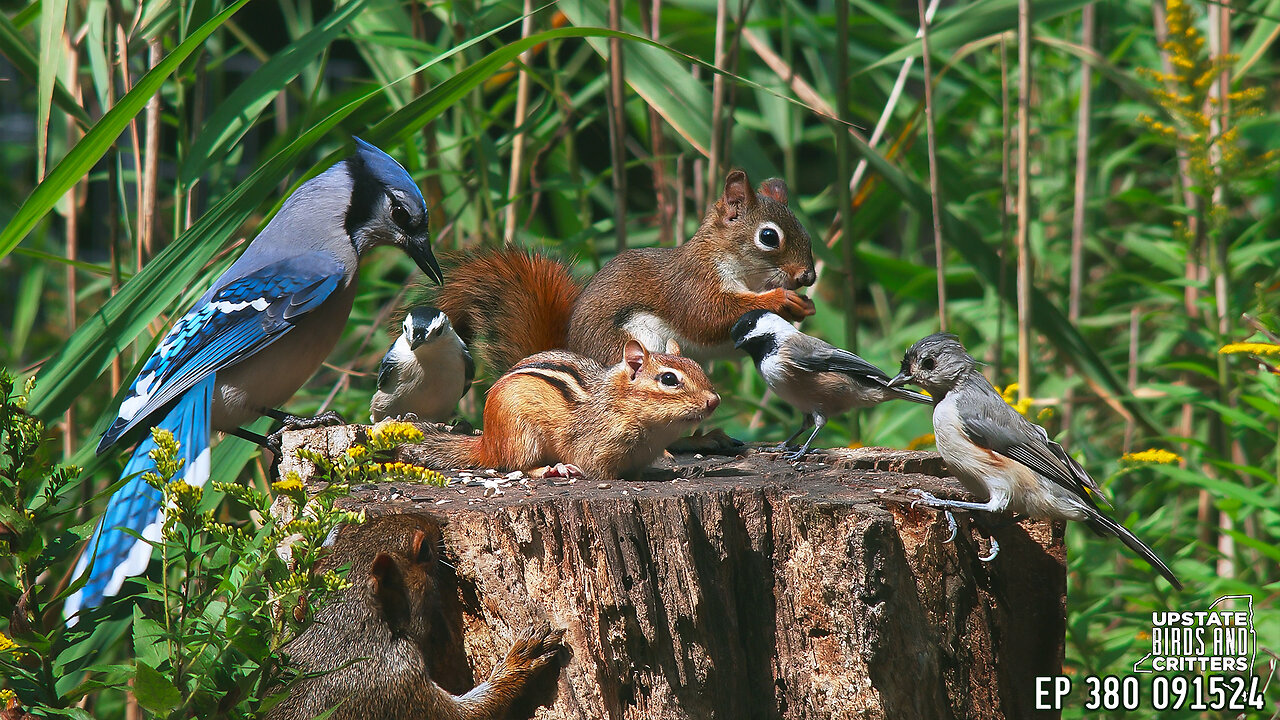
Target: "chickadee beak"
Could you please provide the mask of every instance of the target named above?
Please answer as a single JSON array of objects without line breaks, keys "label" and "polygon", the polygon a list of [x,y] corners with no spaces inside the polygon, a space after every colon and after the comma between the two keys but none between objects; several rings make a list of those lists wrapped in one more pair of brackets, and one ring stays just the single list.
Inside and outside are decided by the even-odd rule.
[{"label": "chickadee beak", "polygon": [[429,277],[438,284],[443,284],[443,276],[439,265],[433,253],[430,243],[429,232],[424,229],[421,235],[410,238],[406,248],[407,252],[421,270]]},{"label": "chickadee beak", "polygon": [[896,388],[913,382],[915,378],[910,374],[905,372],[901,372],[889,381],[888,386],[892,388]]}]

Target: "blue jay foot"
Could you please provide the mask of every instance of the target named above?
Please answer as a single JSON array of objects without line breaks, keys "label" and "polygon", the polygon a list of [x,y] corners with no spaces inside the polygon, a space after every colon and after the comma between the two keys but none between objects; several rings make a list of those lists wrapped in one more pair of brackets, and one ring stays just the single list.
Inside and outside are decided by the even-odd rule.
[{"label": "blue jay foot", "polygon": [[329,411],[310,417],[295,416],[281,411],[268,408],[263,414],[284,424],[282,430],[298,430],[311,428],[349,424],[343,416],[335,411]]}]

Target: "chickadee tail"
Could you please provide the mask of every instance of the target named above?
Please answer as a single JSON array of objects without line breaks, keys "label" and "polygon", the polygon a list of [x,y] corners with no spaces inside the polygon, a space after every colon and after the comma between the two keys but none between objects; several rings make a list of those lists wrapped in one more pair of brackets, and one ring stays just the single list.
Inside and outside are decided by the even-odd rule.
[{"label": "chickadee tail", "polygon": [[1120,523],[1099,512],[1090,513],[1090,527],[1101,534],[1111,535],[1117,537],[1129,548],[1140,556],[1154,568],[1177,590],[1184,588],[1170,568],[1157,556],[1155,552]]},{"label": "chickadee tail", "polygon": [[898,398],[907,400],[923,404],[933,404],[933,398],[922,393],[903,388],[892,388]]}]

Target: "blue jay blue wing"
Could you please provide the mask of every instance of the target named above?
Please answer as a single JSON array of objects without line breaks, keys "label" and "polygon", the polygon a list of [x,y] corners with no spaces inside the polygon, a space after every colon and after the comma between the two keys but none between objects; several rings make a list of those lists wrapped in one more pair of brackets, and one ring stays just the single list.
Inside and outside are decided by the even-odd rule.
[{"label": "blue jay blue wing", "polygon": [[991,403],[1000,402],[999,418],[970,405],[961,405],[959,414],[963,431],[976,444],[1018,462],[1096,506],[1096,499],[1107,503],[1098,486],[1081,465],[1068,455],[1061,445],[1049,439],[1043,428],[1029,421],[998,398],[987,398]]},{"label": "blue jay blue wing", "polygon": [[343,267],[337,259],[327,253],[311,252],[277,262],[224,284],[207,301],[195,307],[178,320],[145,364],[121,405],[118,416],[102,437],[96,452],[102,453],[137,426],[146,427],[150,418],[203,378],[253,355],[285,335],[293,328],[293,320],[317,307],[336,290],[343,277]]}]

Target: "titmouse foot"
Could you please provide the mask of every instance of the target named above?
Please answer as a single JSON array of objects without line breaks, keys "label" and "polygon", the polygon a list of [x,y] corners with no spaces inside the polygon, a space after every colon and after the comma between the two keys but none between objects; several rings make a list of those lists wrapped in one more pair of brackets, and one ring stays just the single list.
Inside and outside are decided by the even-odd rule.
[{"label": "titmouse foot", "polygon": [[984,563],[988,563],[994,560],[998,555],[1001,547],[995,537],[991,537],[991,547],[988,555],[985,556],[979,555],[978,559]]},{"label": "titmouse foot", "polygon": [[803,447],[796,451],[785,455],[784,459],[790,462],[796,462],[809,452],[808,448]]}]

